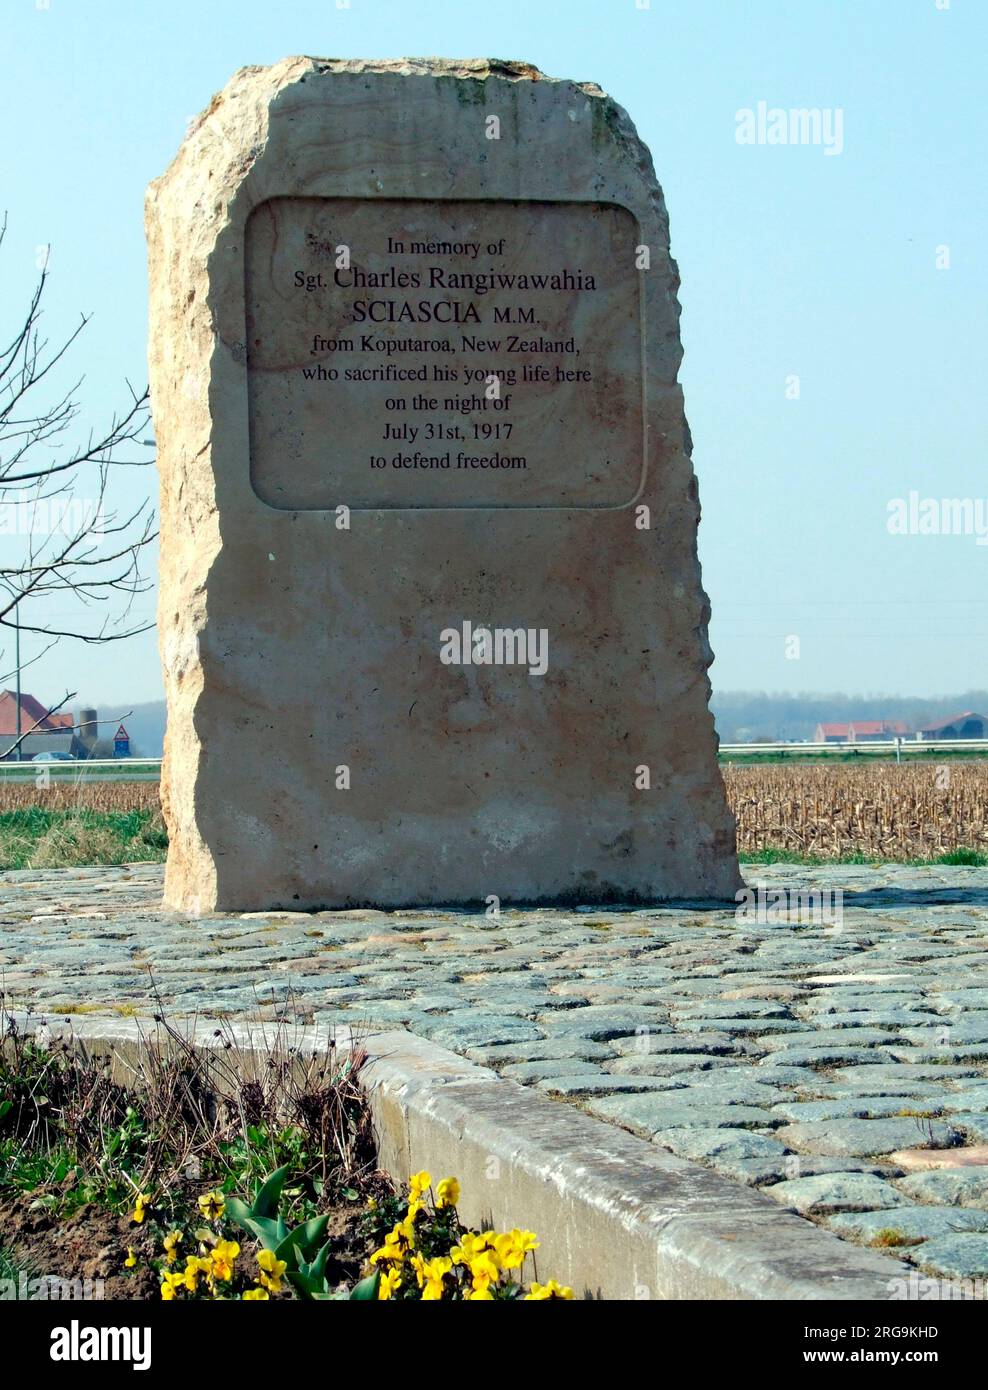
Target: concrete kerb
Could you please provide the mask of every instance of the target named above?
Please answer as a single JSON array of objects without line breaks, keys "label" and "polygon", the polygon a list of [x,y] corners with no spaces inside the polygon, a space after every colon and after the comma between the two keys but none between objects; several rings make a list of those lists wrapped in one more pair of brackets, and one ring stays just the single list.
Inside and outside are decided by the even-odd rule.
[{"label": "concrete kerb", "polygon": [[[381,1165],[400,1181],[424,1167],[436,1177],[456,1174],[463,1187],[462,1214],[471,1223],[533,1228],[539,1237],[538,1268],[586,1296],[611,1300],[889,1300],[913,1271],[903,1262],[847,1243],[782,1208],[765,1195],[673,1155],[569,1105],[519,1085],[408,1032],[397,1030],[355,1036],[368,1058],[361,1073],[378,1139]],[[233,1046],[241,1055],[265,1055],[272,1046],[297,1048],[306,1053],[349,1048],[352,1030],[202,1019],[182,1022],[181,1035],[203,1051]],[[152,1018],[64,1017],[18,1014],[18,1026],[85,1047],[91,1055],[108,1055],[115,1075],[124,1077],[142,1043],[161,1037]]]}]

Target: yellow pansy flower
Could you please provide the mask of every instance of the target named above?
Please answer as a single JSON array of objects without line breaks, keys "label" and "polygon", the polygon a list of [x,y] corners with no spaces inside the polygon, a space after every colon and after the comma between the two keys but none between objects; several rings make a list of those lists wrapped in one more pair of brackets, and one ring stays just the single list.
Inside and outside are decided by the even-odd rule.
[{"label": "yellow pansy flower", "polygon": [[436,1190],[438,1207],[455,1206],[459,1203],[461,1192],[460,1185],[456,1177],[449,1177],[440,1181]]},{"label": "yellow pansy flower", "polygon": [[414,1218],[409,1217],[395,1227],[393,1234],[409,1248],[413,1246],[415,1242],[415,1237]]},{"label": "yellow pansy flower", "polygon": [[496,1236],[494,1247],[505,1271],[522,1266],[527,1252],[539,1248],[539,1243],[534,1232],[515,1229],[509,1232]]},{"label": "yellow pansy flower", "polygon": [[174,1263],[178,1256],[177,1246],[181,1243],[184,1238],[182,1231],[175,1230],[168,1234],[164,1240],[165,1259],[167,1264],[170,1265]]},{"label": "yellow pansy flower", "polygon": [[372,1254],[369,1261],[373,1264],[390,1262],[401,1263],[404,1259],[408,1242],[398,1227],[386,1235],[384,1245]]},{"label": "yellow pansy flower", "polygon": [[467,1301],[494,1301],[494,1297],[490,1290],[490,1285],[486,1283],[479,1287],[475,1287],[470,1294],[467,1295]]},{"label": "yellow pansy flower", "polygon": [[421,1287],[424,1283],[422,1301],[437,1301],[442,1299],[444,1290],[443,1277],[452,1270],[452,1259],[446,1255],[422,1263],[422,1277],[419,1281]]},{"label": "yellow pansy flower", "polygon": [[214,1221],[222,1217],[225,1211],[225,1199],[222,1192],[215,1190],[200,1196],[197,1200],[199,1208],[204,1218],[209,1221]]},{"label": "yellow pansy flower", "polygon": [[161,1298],[165,1301],[173,1301],[176,1297],[176,1290],[184,1284],[184,1274],[166,1273],[163,1277],[163,1281],[160,1286]]},{"label": "yellow pansy flower", "polygon": [[284,1273],[287,1267],[287,1262],[277,1259],[275,1253],[264,1248],[257,1254],[257,1262],[259,1267],[265,1274],[275,1278],[280,1278]]},{"label": "yellow pansy flower", "polygon": [[483,1251],[471,1260],[469,1266],[474,1291],[478,1291],[487,1287],[492,1283],[496,1283],[499,1275],[499,1264],[493,1252],[489,1251]]},{"label": "yellow pansy flower", "polygon": [[419,1287],[421,1288],[425,1281],[425,1270],[426,1262],[424,1258],[421,1254],[415,1253],[410,1258],[409,1262],[414,1273]]},{"label": "yellow pansy flower", "polygon": [[539,1247],[540,1243],[535,1233],[527,1230],[520,1230],[516,1228],[510,1231],[517,1247],[524,1253],[535,1250]]},{"label": "yellow pansy flower", "polygon": [[127,1268],[132,1268],[136,1266],[137,1262],[137,1258],[132,1247],[128,1247],[127,1257],[124,1262],[124,1266]]},{"label": "yellow pansy flower", "polygon": [[496,1281],[499,1273],[499,1262],[494,1251],[485,1250],[476,1255],[469,1263],[470,1272],[475,1282],[480,1281]]},{"label": "yellow pansy flower", "polygon": [[524,1301],[567,1300],[572,1300],[574,1296],[572,1289],[566,1286],[561,1286],[554,1280],[550,1280],[544,1286],[536,1282],[531,1285],[529,1293],[524,1296]]},{"label": "yellow pansy flower", "polygon": [[268,1301],[270,1296],[264,1288],[255,1288],[245,1291],[242,1295],[242,1301]]},{"label": "yellow pansy flower", "polygon": [[142,1224],[145,1218],[146,1211],[146,1207],[150,1205],[151,1199],[150,1195],[139,1192],[135,1200],[135,1208],[130,1218],[133,1223]]},{"label": "yellow pansy flower", "polygon": [[461,1235],[459,1244],[453,1247],[450,1252],[451,1257],[455,1263],[468,1265],[472,1259],[487,1247],[481,1239],[470,1232],[466,1232]]},{"label": "yellow pansy flower", "polygon": [[222,1281],[228,1281],[232,1278],[234,1263],[240,1252],[240,1246],[235,1242],[223,1240],[218,1242],[212,1251],[210,1259],[211,1269],[214,1277]]},{"label": "yellow pansy flower", "polygon": [[421,1170],[420,1172],[412,1175],[409,1182],[409,1194],[410,1200],[414,1200],[420,1197],[430,1188],[432,1180],[430,1173],[426,1170]]},{"label": "yellow pansy flower", "polygon": [[390,1300],[401,1283],[401,1274],[399,1270],[388,1270],[381,1275],[378,1292],[378,1300],[383,1301]]}]

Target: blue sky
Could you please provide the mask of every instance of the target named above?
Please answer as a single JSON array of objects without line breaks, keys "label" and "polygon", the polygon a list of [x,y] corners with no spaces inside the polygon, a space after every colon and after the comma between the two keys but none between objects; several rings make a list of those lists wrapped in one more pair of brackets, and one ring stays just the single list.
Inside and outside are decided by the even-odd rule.
[{"label": "blue sky", "polygon": [[[910,495],[988,500],[986,354],[986,123],[983,76],[988,29],[985,0],[831,0],[650,0],[501,0],[496,4],[427,0],[279,0],[3,0],[0,195],[11,225],[0,268],[0,337],[31,286],[37,246],[52,243],[49,331],[69,325],[80,310],[95,314],[75,359],[87,376],[80,396],[94,424],[121,398],[123,379],[145,381],[146,275],[142,217],[143,189],[172,159],[188,121],[237,68],[303,52],[322,56],[492,55],[530,60],[552,76],[596,81],[629,111],[652,152],[670,211],[673,250],[682,274],[684,385],[703,509],[699,549],[713,610],[714,687],[928,694],[988,685],[988,549],[969,535],[889,535],[887,504]],[[154,635],[119,648],[61,646],[33,667],[26,686],[53,700],[69,685],[96,702],[141,701],[161,694]],[[735,140],[736,112],[759,103],[843,111],[844,150],[831,157],[819,146],[742,146]],[[125,480],[123,502],[154,483],[143,471]],[[950,269],[937,269],[937,247],[949,247]],[[799,377],[799,399],[787,399],[787,379]],[[150,594],[139,611],[153,617]]]}]

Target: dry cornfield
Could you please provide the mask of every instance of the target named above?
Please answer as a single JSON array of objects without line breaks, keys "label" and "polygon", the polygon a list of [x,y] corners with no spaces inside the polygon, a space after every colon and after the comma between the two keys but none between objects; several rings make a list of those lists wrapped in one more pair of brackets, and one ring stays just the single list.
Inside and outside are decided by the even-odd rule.
[{"label": "dry cornfield", "polygon": [[725,765],[722,769],[731,806],[737,819],[739,852],[744,855],[770,849],[830,858],[859,854],[884,860],[932,858],[963,848],[988,854],[988,762],[881,764],[860,765],[796,764]]},{"label": "dry cornfield", "polygon": [[[828,764],[727,764],[722,769],[732,810],[737,818],[739,851],[742,855],[772,850],[830,858],[859,854],[886,860],[931,858],[963,848],[988,853],[988,760],[983,762],[840,765]],[[49,789],[0,781],[0,813],[37,807],[53,811],[151,812],[157,825],[161,806],[156,782],[70,784],[54,781]]]},{"label": "dry cornfield", "polygon": [[106,813],[126,813],[136,811],[158,812],[160,808],[159,788],[156,781],[128,782],[95,782],[73,783],[66,779],[53,777],[49,788],[37,788],[32,781],[0,780],[0,813],[38,808],[54,811],[74,811],[85,810]]}]

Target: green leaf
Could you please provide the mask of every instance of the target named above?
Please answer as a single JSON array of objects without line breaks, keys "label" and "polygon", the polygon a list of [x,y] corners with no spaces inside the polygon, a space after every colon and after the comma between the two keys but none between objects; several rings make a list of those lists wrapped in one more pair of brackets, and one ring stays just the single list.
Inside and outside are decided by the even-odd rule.
[{"label": "green leaf", "polygon": [[235,1197],[225,1197],[225,1215],[236,1225],[245,1227],[246,1221],[252,1217],[252,1209],[240,1199]]},{"label": "green leaf", "polygon": [[274,1252],[278,1249],[287,1234],[285,1224],[282,1220],[258,1219],[249,1216],[243,1224],[243,1228],[255,1236],[261,1243],[264,1248]]},{"label": "green leaf", "polygon": [[327,1241],[322,1247],[309,1267],[310,1272],[324,1278],[326,1266],[332,1245],[332,1241]]},{"label": "green leaf", "polygon": [[357,1283],[351,1291],[350,1296],[350,1301],[368,1301],[377,1300],[380,1278],[380,1270],[375,1270],[372,1274]]},{"label": "green leaf", "polygon": [[256,1194],[250,1213],[256,1218],[266,1219],[276,1216],[282,1189],[288,1173],[288,1165],[283,1165],[270,1175]]},{"label": "green leaf", "polygon": [[286,1275],[293,1288],[304,1298],[317,1300],[327,1298],[329,1294],[328,1286],[324,1276],[315,1275],[309,1272],[295,1270]]},{"label": "green leaf", "polygon": [[301,1253],[300,1265],[309,1259],[324,1235],[329,1221],[329,1215],[323,1215],[314,1218],[289,1233],[275,1252],[276,1258],[290,1262],[289,1253],[291,1247],[297,1245]]}]

